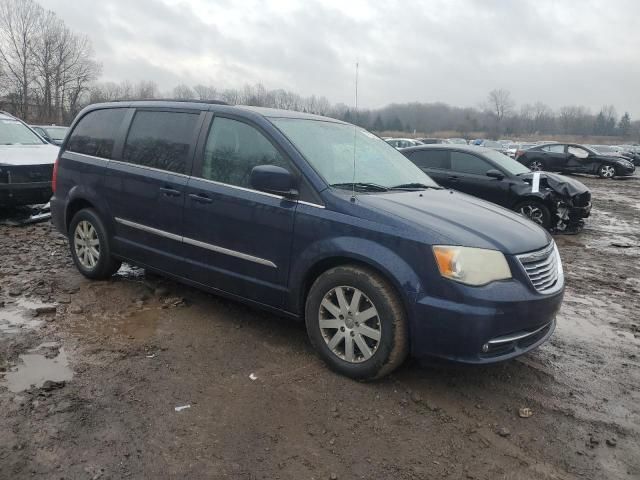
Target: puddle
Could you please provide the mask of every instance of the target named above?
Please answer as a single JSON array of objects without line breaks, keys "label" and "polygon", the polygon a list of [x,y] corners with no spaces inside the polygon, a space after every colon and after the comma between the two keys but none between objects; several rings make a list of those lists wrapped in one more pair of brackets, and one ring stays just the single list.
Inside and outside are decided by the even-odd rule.
[{"label": "puddle", "polygon": [[120,269],[116,272],[115,276],[123,279],[132,280],[141,280],[145,278],[145,270],[141,268],[130,265],[126,263],[123,263]]},{"label": "puddle", "polygon": [[[69,366],[68,356],[62,347],[60,348],[58,355],[52,358],[47,358],[44,354],[36,353],[39,350],[34,350],[29,353],[20,355],[20,363],[13,369],[6,373],[4,384],[12,392],[17,393],[28,389],[32,386],[38,387],[42,387],[45,381],[68,381],[72,379],[73,373]],[[45,348],[47,343],[40,346]]]},{"label": "puddle", "polygon": [[72,328],[75,333],[93,335],[97,335],[109,337],[114,336],[119,336],[143,340],[152,337],[157,331],[163,311],[154,308],[138,310],[115,318],[104,315],[90,315],[76,322]]},{"label": "puddle", "polygon": [[37,317],[34,312],[37,308],[51,305],[23,298],[15,299],[12,303],[7,303],[4,308],[0,308],[0,334],[15,334],[27,329],[34,329],[40,326],[43,322],[42,317]]}]

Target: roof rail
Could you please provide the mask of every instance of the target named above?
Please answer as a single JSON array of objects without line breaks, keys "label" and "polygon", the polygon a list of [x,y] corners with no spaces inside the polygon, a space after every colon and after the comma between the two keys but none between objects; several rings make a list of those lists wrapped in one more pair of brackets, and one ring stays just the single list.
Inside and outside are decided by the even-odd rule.
[{"label": "roof rail", "polygon": [[140,101],[159,102],[168,102],[191,103],[211,104],[222,105],[229,105],[228,103],[220,100],[209,100],[187,99],[158,98],[148,98],[144,99],[121,99],[110,101],[115,103],[120,102],[136,102]]},{"label": "roof rail", "polygon": [[9,116],[13,118],[17,118],[14,115],[6,111],[2,110],[0,110],[0,114],[3,114]]}]

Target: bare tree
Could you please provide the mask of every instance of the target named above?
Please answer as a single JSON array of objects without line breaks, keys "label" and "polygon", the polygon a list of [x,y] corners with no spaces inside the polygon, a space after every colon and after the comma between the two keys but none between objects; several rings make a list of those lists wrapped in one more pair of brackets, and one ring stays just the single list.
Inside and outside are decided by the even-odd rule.
[{"label": "bare tree", "polygon": [[43,13],[43,9],[32,0],[0,0],[0,62],[3,70],[6,74],[9,93],[16,96],[19,116],[27,119],[29,115],[29,93],[34,80],[35,72],[32,51],[34,41],[38,34],[38,30]]},{"label": "bare tree", "polygon": [[217,91],[215,87],[211,86],[207,86],[202,84],[198,84],[193,87],[193,90],[199,100],[213,100],[217,99]]},{"label": "bare tree", "polygon": [[182,100],[194,99],[195,97],[194,91],[188,86],[184,84],[181,84],[176,86],[173,90],[173,98],[177,99]]},{"label": "bare tree", "polygon": [[509,115],[513,110],[515,103],[512,99],[509,91],[501,88],[499,89],[495,89],[490,92],[488,96],[488,109],[495,118],[496,126],[496,134],[500,136],[503,121],[507,115]]}]

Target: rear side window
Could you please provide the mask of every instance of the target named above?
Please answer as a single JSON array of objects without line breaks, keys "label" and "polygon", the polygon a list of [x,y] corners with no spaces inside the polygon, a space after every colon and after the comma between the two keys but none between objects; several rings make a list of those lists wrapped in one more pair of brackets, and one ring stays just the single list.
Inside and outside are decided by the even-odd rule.
[{"label": "rear side window", "polygon": [[554,145],[550,145],[543,147],[542,146],[542,150],[547,152],[554,153],[564,153],[564,151],[565,145],[555,144]]},{"label": "rear side window", "polygon": [[90,112],[82,118],[74,129],[67,146],[67,150],[74,152],[107,159],[111,159],[113,154],[113,150],[117,135],[127,110],[120,108],[115,109],[109,109],[97,110]]},{"label": "rear side window", "polygon": [[181,174],[186,174],[189,153],[194,136],[199,114],[195,113],[170,112],[158,111],[138,111],[134,116],[124,148],[123,161],[133,164],[155,168]]},{"label": "rear side window", "polygon": [[451,170],[456,172],[479,175],[486,175],[487,171],[493,168],[491,165],[479,157],[467,153],[459,152],[451,152]]},{"label": "rear side window", "polygon": [[293,171],[287,160],[282,157],[278,151],[263,134],[255,128],[240,121],[218,117],[214,121],[206,143],[203,165],[202,178],[223,183],[246,188],[250,188],[250,174],[253,167],[260,165],[276,165]]},{"label": "rear side window", "polygon": [[446,170],[450,169],[449,152],[440,150],[423,150],[421,151],[416,151],[411,154],[410,158],[418,167],[423,168],[441,169]]}]

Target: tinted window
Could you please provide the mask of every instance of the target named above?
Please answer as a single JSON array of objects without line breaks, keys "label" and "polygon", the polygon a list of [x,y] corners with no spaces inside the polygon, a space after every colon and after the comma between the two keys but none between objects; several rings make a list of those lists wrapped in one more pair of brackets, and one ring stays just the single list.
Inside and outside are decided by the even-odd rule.
[{"label": "tinted window", "polygon": [[448,169],[450,168],[449,156],[449,152],[438,150],[423,150],[421,151],[416,151],[411,154],[410,158],[415,164],[421,168]]},{"label": "tinted window", "polygon": [[113,149],[118,131],[125,116],[127,110],[121,108],[92,111],[83,117],[75,128],[68,142],[67,149],[70,151],[103,158],[111,159],[113,154]]},{"label": "tinted window", "polygon": [[134,117],[125,146],[123,156],[124,161],[138,165],[146,166],[182,174],[186,173],[189,152],[199,115],[194,113],[187,113],[152,111],[138,111]]},{"label": "tinted window", "polygon": [[487,171],[494,168],[490,164],[477,156],[461,152],[451,152],[451,170],[457,172],[480,175],[485,175]]},{"label": "tinted window", "polygon": [[564,153],[564,145],[559,144],[557,145],[549,145],[541,148],[545,151],[552,153]]},{"label": "tinted window", "polygon": [[288,163],[262,133],[250,125],[234,120],[217,117],[214,121],[206,143],[203,166],[202,177],[211,180],[232,185],[250,188],[249,182],[251,170],[257,165],[277,165],[292,171]]}]

